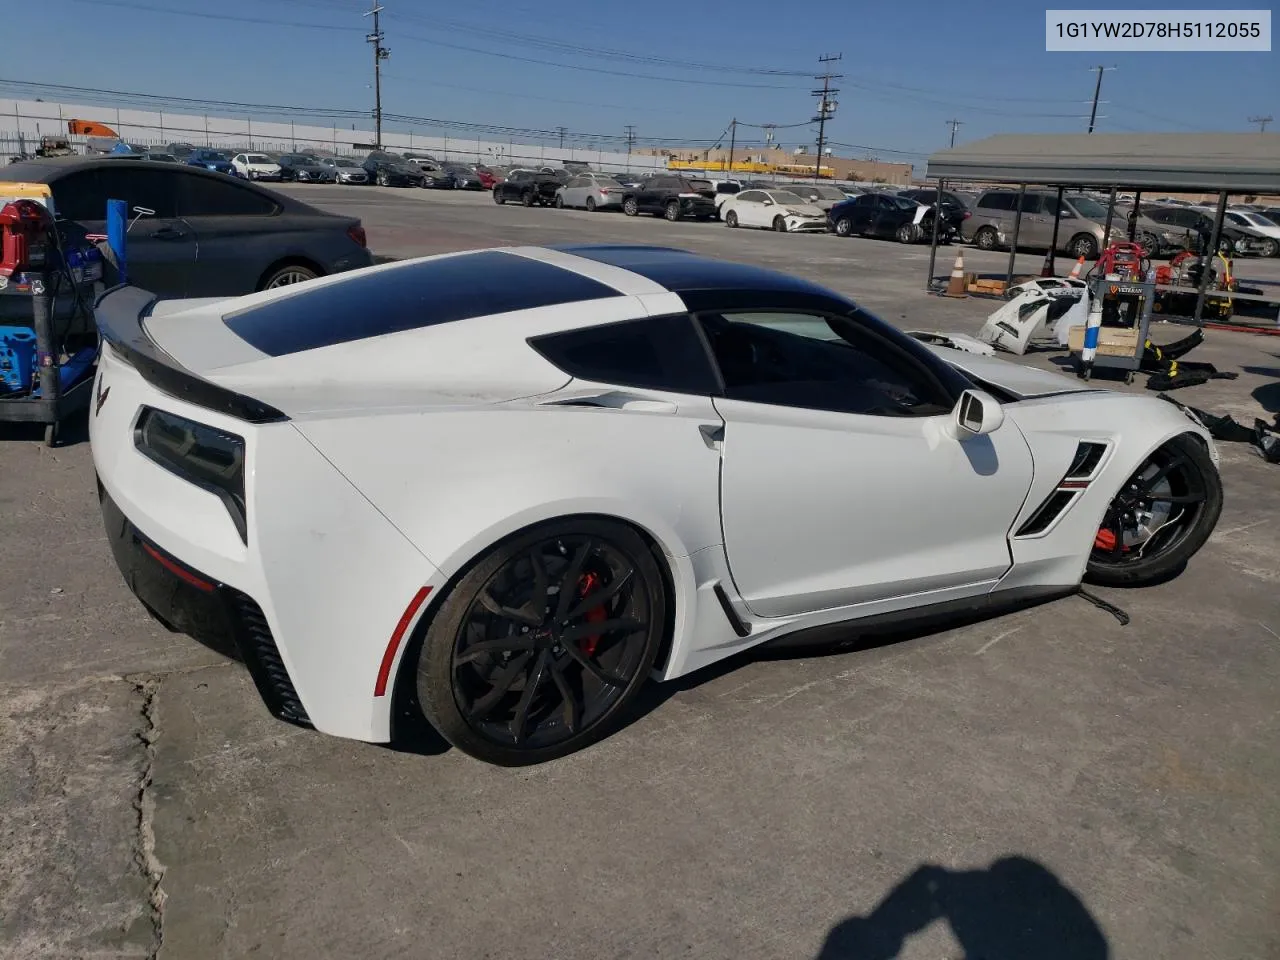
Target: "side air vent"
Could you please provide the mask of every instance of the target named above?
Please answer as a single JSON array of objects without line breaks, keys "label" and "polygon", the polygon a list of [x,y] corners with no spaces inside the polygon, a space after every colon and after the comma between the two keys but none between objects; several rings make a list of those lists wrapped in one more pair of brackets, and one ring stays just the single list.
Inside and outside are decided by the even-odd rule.
[{"label": "side air vent", "polygon": [[1107,449],[1107,445],[1102,443],[1086,442],[1080,442],[1074,457],[1064,479],[1076,481],[1091,479],[1097,470]]},{"label": "side air vent", "polygon": [[1074,490],[1055,490],[1026,522],[1020,527],[1015,536],[1020,537],[1034,536],[1045,532],[1071,504],[1079,493]]}]

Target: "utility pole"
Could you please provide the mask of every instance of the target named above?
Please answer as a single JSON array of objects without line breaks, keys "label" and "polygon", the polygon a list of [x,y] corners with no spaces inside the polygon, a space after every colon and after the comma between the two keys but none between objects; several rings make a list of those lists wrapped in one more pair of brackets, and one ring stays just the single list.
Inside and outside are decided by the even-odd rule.
[{"label": "utility pole", "polygon": [[625,131],[627,147],[627,157],[628,155],[627,168],[628,172],[630,171],[631,155],[635,139],[635,129],[634,125],[629,124],[625,126]]},{"label": "utility pole", "polygon": [[1094,132],[1095,125],[1102,81],[1104,71],[1117,69],[1114,67],[1107,67],[1101,65],[1089,69],[1097,70],[1097,77],[1089,122],[1088,133],[1090,134]]},{"label": "utility pole", "polygon": [[382,46],[384,35],[380,29],[380,13],[384,8],[378,4],[377,0],[373,0],[373,8],[362,16],[373,16],[373,31],[366,36],[366,42],[373,44],[375,83],[375,106],[374,110],[375,132],[374,144],[377,148],[381,150],[382,116],[380,77],[381,62],[389,58],[390,50]]},{"label": "utility pole", "polygon": [[842,59],[842,54],[824,55],[818,58],[820,63],[824,66],[824,72],[814,78],[824,83],[821,89],[812,91],[812,95],[818,99],[817,115],[813,119],[819,126],[817,149],[817,159],[815,163],[814,176],[815,181],[819,179],[821,163],[825,141],[825,122],[833,117],[837,106],[835,96],[840,90],[831,87],[831,81],[843,76],[825,69],[826,65]]},{"label": "utility pole", "polygon": [[1265,132],[1266,126],[1268,123],[1272,122],[1274,118],[1269,115],[1265,116],[1254,116],[1248,118],[1248,122],[1252,124],[1259,124],[1259,132]]},{"label": "utility pole", "polygon": [[564,148],[564,143],[567,130],[567,127],[563,126],[558,126],[557,129],[559,137],[559,144],[560,148]]},{"label": "utility pole", "polygon": [[951,119],[943,122],[951,126],[949,148],[954,148],[956,134],[958,126],[963,125],[964,122],[957,119]]},{"label": "utility pole", "polygon": [[736,117],[732,119],[730,127],[731,134],[730,145],[726,170],[727,175],[731,178],[736,144],[736,127],[738,123]]}]

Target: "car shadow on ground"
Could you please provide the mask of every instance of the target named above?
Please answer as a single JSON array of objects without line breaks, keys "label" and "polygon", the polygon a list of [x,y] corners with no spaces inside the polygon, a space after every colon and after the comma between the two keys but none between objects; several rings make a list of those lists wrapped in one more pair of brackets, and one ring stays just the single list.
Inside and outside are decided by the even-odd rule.
[{"label": "car shadow on ground", "polygon": [[1111,954],[1106,936],[1081,899],[1048,868],[1029,857],[1013,855],[1000,858],[984,869],[954,870],[932,864],[922,864],[894,888],[869,913],[852,915],[833,927],[815,960],[890,960],[900,955],[906,939],[940,920],[946,922],[968,960],[1106,960]]}]

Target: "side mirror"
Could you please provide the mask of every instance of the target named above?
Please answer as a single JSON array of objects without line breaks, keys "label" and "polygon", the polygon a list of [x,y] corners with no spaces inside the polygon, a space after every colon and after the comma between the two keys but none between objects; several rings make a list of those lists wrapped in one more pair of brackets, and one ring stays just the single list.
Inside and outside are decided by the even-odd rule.
[{"label": "side mirror", "polygon": [[962,441],[971,437],[990,434],[1001,426],[1004,420],[1004,413],[1002,407],[994,397],[982,391],[971,389],[963,392],[956,406],[952,412],[948,431],[954,439]]}]

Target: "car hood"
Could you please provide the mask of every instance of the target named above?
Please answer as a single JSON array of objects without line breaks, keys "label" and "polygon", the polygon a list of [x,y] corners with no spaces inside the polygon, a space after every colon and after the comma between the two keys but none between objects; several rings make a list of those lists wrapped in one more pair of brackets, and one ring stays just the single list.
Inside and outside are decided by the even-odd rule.
[{"label": "car hood", "polygon": [[1061,374],[1015,363],[994,357],[981,355],[932,344],[923,344],[929,349],[950,364],[981,384],[989,384],[1020,398],[1029,398],[1074,392],[1086,392],[1093,389],[1077,379],[1068,377]]}]

